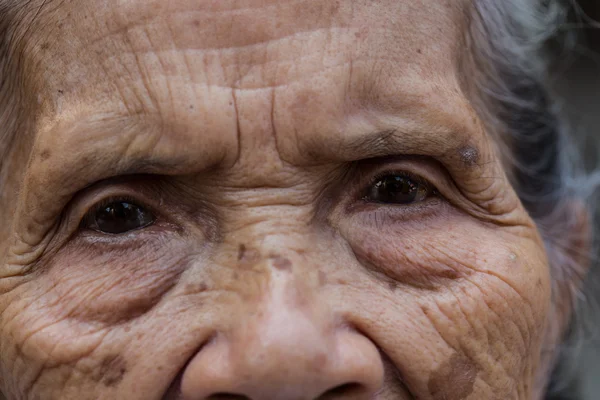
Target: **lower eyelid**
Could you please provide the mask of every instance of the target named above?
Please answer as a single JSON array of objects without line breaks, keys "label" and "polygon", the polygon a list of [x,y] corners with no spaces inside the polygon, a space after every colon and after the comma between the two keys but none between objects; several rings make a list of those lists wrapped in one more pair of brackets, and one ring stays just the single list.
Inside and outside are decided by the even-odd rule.
[{"label": "lower eyelid", "polygon": [[443,205],[448,203],[442,197],[438,196],[430,196],[422,201],[411,204],[403,205],[384,203],[379,203],[363,199],[348,204],[344,209],[345,213],[363,218],[366,214],[367,219],[369,214],[377,214],[377,218],[383,218],[391,223],[412,220],[416,220],[434,215]]}]

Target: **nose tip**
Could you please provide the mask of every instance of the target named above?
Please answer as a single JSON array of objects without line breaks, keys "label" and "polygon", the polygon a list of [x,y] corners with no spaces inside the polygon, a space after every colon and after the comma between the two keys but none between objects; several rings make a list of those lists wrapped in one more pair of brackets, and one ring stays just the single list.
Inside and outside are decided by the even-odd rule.
[{"label": "nose tip", "polygon": [[371,341],[357,332],[343,329],[335,334],[335,341],[331,347],[323,348],[320,342],[322,338],[316,340],[290,341],[283,348],[281,343],[275,344],[271,341],[262,348],[235,349],[235,344],[224,338],[218,338],[203,348],[190,363],[183,375],[181,386],[182,397],[187,400],[215,400],[219,399],[238,400],[302,400],[371,399],[380,388],[383,381],[383,365],[378,351]]},{"label": "nose tip", "polygon": [[181,396],[187,400],[224,399],[272,400],[354,399],[359,400],[372,398],[382,385],[384,373],[383,363],[377,347],[362,333],[341,323],[344,319],[327,306],[327,302],[318,288],[310,285],[303,275],[291,268],[274,268],[267,288],[257,299],[257,303],[247,304],[234,310],[235,315],[223,316],[223,321],[231,321],[217,332],[214,339],[202,347],[192,359],[183,373],[181,384]]}]

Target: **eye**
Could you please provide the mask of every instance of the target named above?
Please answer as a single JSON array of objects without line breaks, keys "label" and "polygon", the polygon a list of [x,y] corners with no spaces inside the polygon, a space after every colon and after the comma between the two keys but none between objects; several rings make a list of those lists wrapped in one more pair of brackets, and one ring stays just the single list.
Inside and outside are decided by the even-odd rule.
[{"label": "eye", "polygon": [[155,222],[156,218],[149,210],[129,200],[109,200],[100,203],[91,209],[82,221],[82,227],[91,229],[102,233],[111,234],[121,234],[146,227]]},{"label": "eye", "polygon": [[430,185],[421,178],[399,173],[388,173],[376,179],[369,188],[365,200],[376,203],[395,204],[406,205],[424,201],[433,194],[433,190]]}]

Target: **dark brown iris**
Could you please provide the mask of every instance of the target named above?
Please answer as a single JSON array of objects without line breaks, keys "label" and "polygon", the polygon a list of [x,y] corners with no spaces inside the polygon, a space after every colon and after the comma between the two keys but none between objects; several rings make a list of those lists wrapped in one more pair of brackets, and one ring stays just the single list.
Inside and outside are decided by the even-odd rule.
[{"label": "dark brown iris", "polygon": [[409,204],[424,200],[427,196],[429,191],[426,185],[406,176],[398,175],[386,175],[378,180],[371,186],[368,199],[375,202],[395,204]]},{"label": "dark brown iris", "polygon": [[95,213],[92,228],[103,233],[116,234],[120,234],[145,227],[153,223],[155,219],[154,215],[142,207],[129,202],[121,201],[117,201],[102,207]]}]

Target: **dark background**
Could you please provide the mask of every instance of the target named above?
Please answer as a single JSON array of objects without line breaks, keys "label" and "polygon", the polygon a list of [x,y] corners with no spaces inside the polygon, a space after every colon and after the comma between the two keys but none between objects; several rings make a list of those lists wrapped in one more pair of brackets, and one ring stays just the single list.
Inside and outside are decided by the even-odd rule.
[{"label": "dark background", "polygon": [[[573,18],[573,27],[567,28],[576,30],[578,34],[578,42],[557,72],[555,85],[563,107],[582,152],[586,166],[590,171],[599,168],[600,142],[600,22],[597,22],[597,27],[589,27],[590,22],[600,21],[600,0],[578,0],[583,13]],[[572,377],[571,383],[565,392],[570,393],[579,391],[581,400],[600,400],[600,261],[593,266],[585,283],[585,288],[579,302],[579,313],[576,323],[578,328],[582,328],[568,345],[568,351],[572,354],[571,362],[565,363],[563,376]],[[596,229],[597,241],[600,245],[600,216],[598,214]],[[564,399],[571,399],[568,395]]]}]

